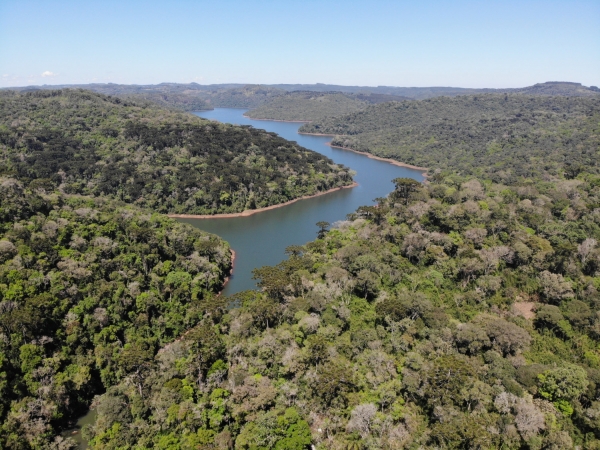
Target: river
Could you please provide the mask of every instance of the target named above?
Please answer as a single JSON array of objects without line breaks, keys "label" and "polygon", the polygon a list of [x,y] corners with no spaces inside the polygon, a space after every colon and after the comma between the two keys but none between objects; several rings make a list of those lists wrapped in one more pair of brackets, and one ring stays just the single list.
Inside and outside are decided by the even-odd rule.
[{"label": "river", "polygon": [[195,112],[197,116],[225,123],[248,125],[274,132],[302,146],[327,156],[335,162],[349,167],[357,172],[355,179],[360,186],[349,189],[344,189],[313,198],[301,200],[290,205],[245,217],[213,219],[178,219],[198,228],[218,235],[229,242],[236,253],[236,258],[233,275],[225,287],[223,295],[230,295],[244,290],[257,288],[250,272],[255,268],[267,265],[274,265],[285,259],[284,249],[291,245],[302,245],[316,238],[318,229],[315,224],[319,221],[326,221],[332,223],[345,219],[347,214],[354,212],[360,206],[373,204],[375,198],[386,196],[395,188],[391,180],[397,177],[410,177],[419,181],[423,180],[422,171],[396,166],[384,161],[375,160],[354,152],[328,146],[331,137],[305,135],[297,134],[301,123],[254,120],[244,117],[244,109],[219,108],[211,111]]},{"label": "river", "polygon": [[[302,245],[316,238],[318,229],[315,224],[319,221],[335,222],[345,219],[347,214],[355,211],[359,206],[374,204],[373,199],[385,196],[395,188],[391,180],[397,177],[408,177],[423,181],[422,171],[397,166],[350,151],[333,148],[327,145],[332,138],[297,134],[301,123],[252,120],[243,116],[244,109],[219,108],[212,111],[203,111],[194,113],[201,117],[225,123],[249,125],[274,132],[285,138],[324,155],[358,172],[354,178],[360,185],[350,189],[344,189],[320,196],[299,201],[284,207],[269,210],[246,217],[205,219],[178,219],[205,231],[216,234],[228,241],[236,253],[234,271],[222,294],[229,295],[245,290],[257,288],[250,272],[255,268],[267,265],[275,265],[286,257],[284,251],[286,247],[296,244]],[[80,418],[75,429],[66,431],[62,435],[73,437],[82,450],[88,446],[79,430],[85,425],[95,422],[95,411],[90,411]]]}]

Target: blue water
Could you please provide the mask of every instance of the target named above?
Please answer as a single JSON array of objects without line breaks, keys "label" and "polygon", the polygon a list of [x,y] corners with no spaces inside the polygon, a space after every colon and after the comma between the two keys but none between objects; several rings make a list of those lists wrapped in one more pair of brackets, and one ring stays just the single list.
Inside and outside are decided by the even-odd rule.
[{"label": "blue water", "polygon": [[359,183],[358,187],[346,189],[309,199],[302,200],[287,206],[259,213],[246,217],[219,219],[179,219],[198,228],[218,235],[229,242],[236,253],[236,258],[233,275],[224,290],[224,295],[230,295],[243,290],[257,288],[250,272],[255,268],[267,265],[275,265],[287,257],[284,252],[286,247],[296,244],[302,245],[316,238],[318,229],[315,224],[319,221],[334,222],[345,219],[347,214],[354,212],[359,206],[375,204],[373,199],[386,196],[394,187],[391,180],[397,177],[410,177],[419,181],[423,180],[422,171],[399,167],[385,162],[372,159],[354,152],[332,148],[327,145],[331,137],[299,135],[297,131],[301,123],[250,120],[242,115],[247,110],[239,109],[220,108],[212,111],[205,111],[194,113],[201,117],[225,123],[249,125],[276,133],[289,140],[295,141],[300,145],[320,153],[356,171],[355,181]]}]

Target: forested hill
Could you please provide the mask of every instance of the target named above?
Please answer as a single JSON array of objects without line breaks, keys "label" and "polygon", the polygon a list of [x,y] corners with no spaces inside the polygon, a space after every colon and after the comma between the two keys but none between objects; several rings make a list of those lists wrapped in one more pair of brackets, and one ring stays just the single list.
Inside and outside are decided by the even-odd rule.
[{"label": "forested hill", "polygon": [[370,106],[366,110],[340,117],[326,119],[303,125],[299,132],[335,134],[332,144],[399,160],[406,163],[433,168],[450,168],[466,174],[477,174],[499,182],[512,183],[517,178],[549,173],[561,176],[565,170],[573,177],[583,168],[597,169],[599,137],[600,98],[529,96],[518,94],[483,94],[474,96],[442,97],[415,102],[387,103]]},{"label": "forested hill", "polygon": [[283,96],[290,92],[299,91],[325,94],[331,92],[343,93],[371,103],[376,103],[389,95],[388,101],[407,99],[421,100],[441,96],[452,96],[488,93],[517,93],[531,95],[573,96],[594,97],[600,95],[600,89],[595,86],[587,87],[580,83],[566,82],[545,82],[521,88],[494,89],[486,88],[424,87],[364,86],[350,86],[323,84],[287,84],[265,85],[224,84],[202,85],[195,83],[184,84],[178,83],[162,83],[154,85],[127,85],[111,83],[98,83],[75,85],[45,86],[33,86],[10,88],[19,91],[26,91],[52,89],[83,89],[127,99],[148,100],[165,107],[187,111],[194,111],[218,107],[255,108],[277,97]]},{"label": "forested hill", "polygon": [[250,127],[241,127],[210,122],[192,115],[168,111],[146,103],[142,104],[81,90],[59,90],[21,93],[0,91],[0,174],[17,178],[32,189],[48,192],[58,189],[66,193],[110,197],[165,213],[209,214],[238,212],[277,204],[351,183],[352,179],[347,169],[316,153],[270,133]]},{"label": "forested hill", "polygon": [[585,96],[590,97],[600,95],[600,89],[596,86],[584,87],[581,83],[569,82],[551,81],[520,88],[464,88],[439,86],[431,87],[406,87],[384,86],[349,86],[325,84],[321,83],[313,84],[279,84],[270,86],[288,91],[311,91],[320,92],[335,91],[347,93],[368,93],[401,96],[418,100],[442,96],[449,96],[468,95],[488,93],[517,93],[535,95]]},{"label": "forested hill", "polygon": [[206,94],[206,101],[211,107],[232,108],[256,108],[265,103],[284,95],[286,92],[280,89],[262,85],[248,85],[240,87],[213,91]]},{"label": "forested hill", "polygon": [[409,179],[395,179],[396,189],[376,206],[364,206],[328,231],[324,223],[315,242],[286,249],[290,258],[274,267],[264,267],[254,271],[263,292],[243,292],[229,300],[239,307],[227,310],[224,305],[178,343],[167,348],[146,366],[141,378],[131,377],[113,386],[95,402],[99,419],[88,430],[92,448],[267,449],[396,449],[599,449],[600,443],[600,179],[597,160],[574,180],[546,174],[541,178],[529,177],[507,186],[447,171],[424,185]]},{"label": "forested hill", "polygon": [[296,121],[310,121],[323,119],[332,116],[348,114],[365,109],[369,105],[366,101],[357,99],[345,94],[339,93],[316,93],[306,91],[302,92],[292,92],[285,95],[277,97],[253,110],[248,111],[245,115],[251,118],[258,119],[262,119]]},{"label": "forested hill", "polygon": [[82,89],[112,96],[116,96],[124,100],[137,101],[143,100],[150,101],[161,106],[176,110],[189,111],[209,110],[215,107],[254,108],[277,96],[283,95],[287,92],[277,88],[261,85],[226,84],[212,85],[200,85],[196,83],[185,84],[173,83],[163,83],[155,85],[127,85],[109,83],[105,84],[92,84],[52,86],[32,86],[14,89],[14,90],[30,92],[38,90],[57,89]]},{"label": "forested hill", "polygon": [[382,94],[353,94],[337,92],[329,92],[295,91],[274,98],[255,109],[248,111],[245,115],[251,118],[258,119],[297,121],[312,121],[319,120],[329,117],[343,115],[363,110],[370,104],[406,100],[406,98]]},{"label": "forested hill", "polygon": [[30,191],[20,181],[0,177],[0,449],[73,449],[72,445],[56,436],[88,408],[94,396],[128,377],[139,378],[161,347],[177,338],[186,330],[200,322],[230,271],[231,257],[228,244],[220,239],[169,218],[104,198],[91,198],[59,194],[39,195]]},{"label": "forested hill", "polygon": [[[213,109],[206,101],[206,92],[198,85],[194,83],[189,84],[167,83],[163,83],[155,85],[129,85],[110,83],[92,83],[90,84],[64,85],[50,86],[29,86],[21,88],[12,88],[21,92],[29,92],[39,90],[76,89],[82,89],[95,92],[106,95],[116,96],[124,100],[142,101],[146,100],[167,108],[186,111],[193,111]],[[229,89],[234,86],[225,85],[220,89]]]}]

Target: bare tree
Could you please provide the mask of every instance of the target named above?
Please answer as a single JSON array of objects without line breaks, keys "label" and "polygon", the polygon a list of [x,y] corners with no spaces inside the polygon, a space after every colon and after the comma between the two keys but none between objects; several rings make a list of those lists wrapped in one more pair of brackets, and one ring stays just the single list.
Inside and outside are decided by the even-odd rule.
[{"label": "bare tree", "polygon": [[586,238],[578,247],[578,251],[577,253],[579,256],[583,265],[585,265],[589,256],[597,244],[596,239],[592,238]]},{"label": "bare tree", "polygon": [[360,433],[361,437],[366,438],[370,434],[372,425],[377,409],[375,405],[371,403],[358,405],[354,408],[351,414],[351,418],[347,425],[347,429],[349,432],[356,431]]}]

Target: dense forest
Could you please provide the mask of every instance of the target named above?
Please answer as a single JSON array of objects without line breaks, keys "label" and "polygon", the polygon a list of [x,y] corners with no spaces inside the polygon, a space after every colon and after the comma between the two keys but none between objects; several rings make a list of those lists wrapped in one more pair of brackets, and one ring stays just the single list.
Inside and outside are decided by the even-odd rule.
[{"label": "dense forest", "polygon": [[519,178],[537,176],[545,172],[559,177],[566,170],[571,178],[586,167],[597,171],[600,111],[600,97],[590,98],[486,94],[473,96],[442,97],[415,102],[387,103],[371,106],[363,111],[341,117],[327,119],[301,126],[300,132],[334,134],[332,145],[354,149],[424,167],[450,169],[466,174],[474,174],[502,183],[512,183]]},{"label": "dense forest", "polygon": [[[92,83],[90,84],[60,85],[52,86],[31,86],[9,89],[24,92],[30,92],[38,90],[67,89],[82,89],[95,92],[109,96],[115,96],[124,100],[143,101],[150,101],[166,108],[185,111],[196,111],[209,109],[213,109],[206,101],[206,92],[203,87],[195,83],[186,84],[170,83],[163,83],[156,85],[127,85],[111,83]],[[234,85],[222,85],[219,90],[225,90],[234,87]]]},{"label": "dense forest", "polygon": [[60,194],[40,195],[13,179],[0,177],[0,449],[69,449],[71,445],[55,435],[88,408],[94,396],[130,377],[137,379],[141,390],[141,375],[162,346],[173,341],[202,320],[205,308],[213,302],[231,268],[229,245],[218,238],[163,216],[105,199]]},{"label": "dense forest", "polygon": [[293,91],[282,96],[278,96],[255,109],[248,111],[245,115],[254,119],[297,121],[315,121],[334,116],[339,116],[363,110],[370,104],[404,100],[408,98],[383,94],[368,94],[364,93],[358,94],[334,92]]},{"label": "dense forest", "polygon": [[[272,134],[245,127],[228,127],[134,101],[75,91],[0,94],[2,174],[0,196],[0,448],[69,450],[75,445],[58,434],[91,404],[98,419],[82,431],[92,449],[310,449],[532,449],[600,449],[600,119],[598,98],[581,98],[490,94],[373,105],[360,112],[303,126],[309,131],[338,133],[337,144],[430,167],[427,184],[404,178],[394,179],[395,191],[334,224],[318,222],[313,243],[287,248],[288,258],[276,266],[254,269],[258,290],[217,297],[231,265],[229,246],[217,238],[131,204],[151,205],[147,197],[131,197],[137,174],[155,173],[142,186],[169,185],[171,195],[156,195],[154,207],[178,207],[176,194],[185,167],[199,167],[203,156],[216,184],[232,153],[263,151],[266,171],[251,172],[273,177],[312,154]],[[350,180],[348,171],[317,158],[308,174],[318,180]],[[113,190],[98,182],[119,171],[123,160],[136,172],[114,177]]]},{"label": "dense forest", "polygon": [[376,205],[363,207],[332,227],[321,223],[315,242],[288,248],[289,258],[278,265],[254,270],[261,292],[243,292],[227,300],[237,308],[227,309],[224,304],[179,342],[164,349],[147,368],[140,387],[132,374],[95,401],[98,420],[84,431],[94,448],[227,449],[305,449],[310,443],[321,449],[477,448],[532,449],[600,449],[600,176],[583,172],[575,179],[527,179],[508,186],[442,171],[424,186],[410,179],[395,179],[396,190]]},{"label": "dense forest", "polygon": [[138,103],[84,91],[70,90],[20,92],[0,91],[0,174],[16,178],[36,190],[50,192],[57,188],[68,194],[106,196],[164,213],[208,214],[239,212],[273,205],[353,183],[349,170],[316,153],[273,134],[247,126],[241,127],[210,122],[189,114],[178,113],[155,107],[148,103]]}]

